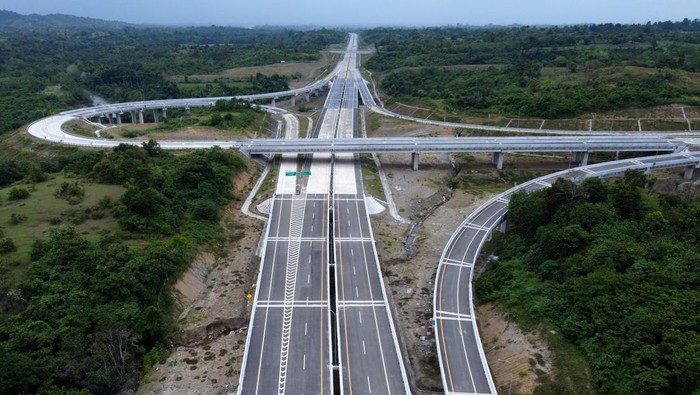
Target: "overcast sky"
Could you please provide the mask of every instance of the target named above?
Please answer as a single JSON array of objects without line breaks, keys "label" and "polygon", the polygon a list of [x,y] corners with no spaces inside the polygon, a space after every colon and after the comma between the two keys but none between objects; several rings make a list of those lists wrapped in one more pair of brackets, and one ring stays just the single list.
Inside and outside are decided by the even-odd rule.
[{"label": "overcast sky", "polygon": [[262,24],[281,25],[357,26],[396,25],[426,26],[456,24],[475,25],[608,23],[642,23],[648,21],[682,20],[700,18],[700,0],[420,0],[357,0],[351,1],[307,0],[73,0],[0,0],[0,8],[25,14],[36,13],[40,14],[59,13],[136,23],[175,25],[216,25],[249,27]]}]

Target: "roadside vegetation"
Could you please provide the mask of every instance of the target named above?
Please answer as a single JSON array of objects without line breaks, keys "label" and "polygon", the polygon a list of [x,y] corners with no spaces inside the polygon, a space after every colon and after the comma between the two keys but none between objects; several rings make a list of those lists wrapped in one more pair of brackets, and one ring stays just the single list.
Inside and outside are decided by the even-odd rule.
[{"label": "roadside vegetation", "polygon": [[677,23],[669,22],[640,25],[596,25],[540,28],[536,27],[489,28],[374,29],[363,33],[363,39],[376,47],[376,53],[364,64],[368,69],[380,73],[381,87],[391,98],[387,104],[398,102],[417,105],[446,114],[452,112],[485,117],[492,113],[512,117],[534,117],[547,119],[578,116],[586,113],[616,110],[630,107],[643,108],[663,104],[700,105],[700,20],[686,20]]},{"label": "roadside vegetation", "polygon": [[14,157],[1,164],[0,215],[0,351],[0,393],[77,393],[82,390],[91,393],[114,393],[135,388],[143,371],[167,356],[167,338],[173,331],[171,285],[199,250],[213,247],[222,238],[219,223],[222,209],[232,198],[232,180],[247,166],[239,156],[217,148],[176,156],[161,150],[155,142],[151,141],[141,147],[122,145],[110,151],[76,151],[47,159]]},{"label": "roadside vegetation", "polygon": [[[629,171],[620,179],[608,184],[592,177],[579,185],[560,179],[549,189],[513,195],[509,209],[509,232],[494,253],[499,256],[476,281],[476,289],[480,302],[497,301],[521,327],[544,329],[557,353],[555,364],[562,374],[553,381],[546,381],[534,392],[541,394],[578,393],[577,386],[585,386],[586,369],[575,356],[579,352],[585,356],[591,371],[594,392],[605,394],[655,394],[660,393],[693,394],[700,388],[700,378],[696,364],[700,357],[699,316],[694,313],[700,303],[700,281],[698,244],[700,240],[700,200],[692,196],[650,194],[654,180],[637,171]],[[577,350],[573,350],[566,344],[573,344]]]},{"label": "roadside vegetation", "polygon": [[329,44],[345,42],[346,36],[343,32],[331,30],[293,31],[282,29],[251,29],[220,27],[171,28],[126,26],[117,28],[106,23],[102,28],[96,26],[79,28],[61,27],[14,28],[0,27],[0,134],[15,129],[28,122],[71,107],[86,106],[90,104],[89,90],[113,102],[204,96],[231,95],[268,92],[287,89],[289,81],[297,76],[256,74],[235,82],[228,81],[205,83],[189,80],[189,75],[219,72],[236,67],[278,64],[283,61],[310,62],[318,61]]}]

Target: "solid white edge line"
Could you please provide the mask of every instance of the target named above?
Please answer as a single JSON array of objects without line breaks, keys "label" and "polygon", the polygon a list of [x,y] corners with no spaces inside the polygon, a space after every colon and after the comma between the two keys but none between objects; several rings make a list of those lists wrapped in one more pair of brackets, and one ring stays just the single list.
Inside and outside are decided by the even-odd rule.
[{"label": "solid white edge line", "polygon": [[[410,394],[410,387],[407,376],[402,354],[400,349],[392,314],[391,313],[391,309],[388,304],[387,293],[384,284],[384,278],[383,278],[376,249],[375,247],[376,243],[373,236],[373,229],[368,210],[365,209],[366,218],[372,240],[372,250],[373,252],[377,270],[379,274],[381,289],[383,298],[386,304],[386,312],[389,322],[393,339],[395,352],[397,353],[399,363],[403,382],[407,395]],[[367,195],[363,194],[364,197],[363,202]]]},{"label": "solid white edge line", "polygon": [[[247,334],[245,347],[238,388],[237,394],[242,395],[243,383],[248,359],[248,355],[250,351],[250,346],[253,330],[253,325],[256,314],[258,293],[261,283],[263,271],[264,273],[265,256],[267,251],[265,247],[262,253],[257,282],[256,281],[255,295],[250,319],[248,325],[248,334]],[[274,211],[275,200],[274,195],[271,204],[271,213],[275,212]],[[267,223],[266,230],[269,233],[269,225],[272,221],[272,215],[270,219]],[[266,233],[263,237],[267,237]]]}]

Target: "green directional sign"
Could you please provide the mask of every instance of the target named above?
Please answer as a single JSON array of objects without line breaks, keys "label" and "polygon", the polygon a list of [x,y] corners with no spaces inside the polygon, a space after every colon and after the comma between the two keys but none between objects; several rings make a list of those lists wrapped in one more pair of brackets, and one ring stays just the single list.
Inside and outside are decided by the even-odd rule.
[{"label": "green directional sign", "polygon": [[302,176],[310,176],[311,174],[311,172],[309,171],[301,171],[300,174]]},{"label": "green directional sign", "polygon": [[297,172],[293,171],[286,171],[285,174],[285,176],[296,176],[297,174]]}]

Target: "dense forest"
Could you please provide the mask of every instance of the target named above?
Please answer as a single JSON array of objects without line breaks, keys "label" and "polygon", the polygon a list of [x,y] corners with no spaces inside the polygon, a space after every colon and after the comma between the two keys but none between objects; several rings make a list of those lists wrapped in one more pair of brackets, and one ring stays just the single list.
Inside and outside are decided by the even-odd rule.
[{"label": "dense forest", "polygon": [[[29,121],[72,107],[90,105],[88,91],[97,93],[114,102],[186,97],[193,91],[183,92],[168,76],[186,76],[193,73],[214,73],[233,67],[254,66],[287,61],[313,61],[319,59],[321,50],[327,49],[328,45],[346,40],[345,33],[330,30],[292,31],[281,29],[253,29],[214,27],[172,28],[139,27],[127,26],[118,28],[112,26],[104,28],[47,28],[35,29],[3,27],[0,31],[0,133],[14,129]],[[244,94],[265,92],[287,87],[288,77],[260,75],[251,78],[244,88],[231,86],[223,91],[232,94]]]},{"label": "dense forest", "polygon": [[[628,171],[622,178],[608,184],[594,178],[585,180],[580,186],[561,178],[549,189],[513,195],[508,214],[509,233],[496,252],[498,257],[475,283],[479,301],[498,301],[521,323],[530,326],[543,325],[562,334],[582,351],[589,361],[596,390],[602,394],[694,394],[700,389],[700,373],[696,367],[700,357],[700,317],[697,313],[700,299],[700,200],[694,196],[656,195],[649,191],[654,181],[639,171]],[[566,389],[551,383],[539,393],[567,393]]]},{"label": "dense forest", "polygon": [[364,63],[371,70],[388,73],[381,87],[396,100],[428,102],[442,101],[452,110],[486,114],[495,113],[550,118],[579,115],[588,112],[600,112],[629,107],[642,107],[679,102],[691,105],[700,105],[700,86],[694,73],[700,72],[700,20],[685,20],[677,23],[667,22],[639,25],[586,25],[555,27],[466,28],[390,29],[376,29],[363,32],[363,39],[375,45],[377,52]]},{"label": "dense forest", "polygon": [[[77,393],[112,394],[135,387],[142,372],[167,355],[167,338],[173,327],[169,287],[202,246],[210,245],[221,239],[219,220],[223,206],[232,198],[232,178],[246,167],[243,160],[232,153],[217,148],[176,156],[163,151],[151,140],[142,147],[121,145],[109,152],[81,151],[44,160],[35,165],[24,159],[6,162],[12,170],[3,172],[3,184],[24,177],[27,182],[37,182],[36,177],[46,170],[58,171],[97,183],[123,185],[126,191],[118,201],[103,199],[93,210],[112,213],[118,220],[121,230],[105,234],[97,241],[89,241],[71,226],[56,226],[46,240],[37,240],[31,250],[28,270],[20,283],[0,293],[0,394],[34,393]],[[81,182],[63,183],[56,192],[57,198],[81,197]],[[10,191],[9,199],[33,199],[21,183]],[[0,254],[0,269],[6,270],[3,250]],[[11,241],[12,235],[8,230],[0,239]],[[25,191],[21,196],[12,191]]]}]

